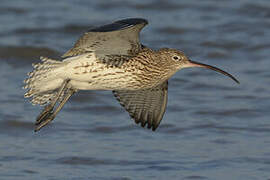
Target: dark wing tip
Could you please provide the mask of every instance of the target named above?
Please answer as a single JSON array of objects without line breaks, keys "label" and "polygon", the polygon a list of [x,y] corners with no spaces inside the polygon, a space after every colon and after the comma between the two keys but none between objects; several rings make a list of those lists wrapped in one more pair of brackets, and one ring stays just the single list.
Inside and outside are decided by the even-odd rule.
[{"label": "dark wing tip", "polygon": [[91,29],[87,32],[107,32],[120,30],[124,29],[140,24],[144,24],[144,25],[148,24],[148,21],[146,19],[140,18],[127,18],[129,19],[125,19],[113,22],[113,23],[105,25]]},{"label": "dark wing tip", "polygon": [[148,24],[148,21],[146,19],[140,18],[129,18],[121,20],[120,20],[113,23],[126,24],[132,25],[143,24]]},{"label": "dark wing tip", "polygon": [[158,126],[152,126],[152,131],[156,131],[156,130]]},{"label": "dark wing tip", "polygon": [[[134,117],[136,116],[132,116],[130,115],[131,118],[134,119],[134,120],[136,124],[140,124],[142,128],[143,126],[143,128],[148,127],[146,128],[148,129],[152,129],[152,131],[154,131],[158,128],[159,124],[158,122],[158,124],[154,122],[155,123],[150,123],[152,122],[139,118]],[[146,125],[147,123],[147,126]]]}]

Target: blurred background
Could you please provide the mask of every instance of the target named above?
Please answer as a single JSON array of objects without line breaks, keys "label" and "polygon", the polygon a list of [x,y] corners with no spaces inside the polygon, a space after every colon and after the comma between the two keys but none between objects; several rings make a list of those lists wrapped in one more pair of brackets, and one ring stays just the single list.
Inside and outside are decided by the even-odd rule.
[{"label": "blurred background", "polygon": [[[122,0],[107,1],[103,0],[83,1],[49,0],[45,1],[23,0],[17,1],[1,0],[0,9],[0,160],[0,180],[29,180],[44,179],[55,180],[59,179],[72,180],[89,179],[102,180],[169,179],[208,180],[270,179],[270,110],[269,86],[270,78],[270,62],[269,58],[270,40],[270,0],[228,0],[224,1],[214,0],[147,0],[143,1],[135,0],[126,1]],[[166,47],[176,48],[183,51],[193,60],[219,67],[233,74],[240,80],[241,84],[237,84],[227,77],[205,69],[187,69],[177,72],[169,82],[169,96],[168,107],[160,127],[154,132],[140,127],[133,122],[125,111],[108,91],[90,91],[80,92],[71,99],[52,123],[37,133],[33,132],[35,118],[42,108],[30,104],[23,96],[25,91],[21,88],[27,72],[32,70],[31,63],[40,61],[38,56],[59,57],[73,45],[80,35],[92,27],[109,23],[122,18],[139,17],[148,19],[149,25],[140,33],[143,44],[156,49]]]}]

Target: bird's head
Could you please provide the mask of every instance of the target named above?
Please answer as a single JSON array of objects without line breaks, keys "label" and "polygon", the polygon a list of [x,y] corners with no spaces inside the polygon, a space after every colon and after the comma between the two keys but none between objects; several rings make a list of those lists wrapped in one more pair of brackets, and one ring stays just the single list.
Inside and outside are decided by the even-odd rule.
[{"label": "bird's head", "polygon": [[184,53],[180,51],[175,49],[163,48],[158,51],[158,52],[161,57],[161,58],[166,65],[170,70],[174,70],[173,74],[179,70],[183,68],[196,67],[200,67],[210,69],[218,72],[229,77],[237,83],[239,83],[239,81],[234,77],[230,74],[216,67],[201,63],[190,60]]}]

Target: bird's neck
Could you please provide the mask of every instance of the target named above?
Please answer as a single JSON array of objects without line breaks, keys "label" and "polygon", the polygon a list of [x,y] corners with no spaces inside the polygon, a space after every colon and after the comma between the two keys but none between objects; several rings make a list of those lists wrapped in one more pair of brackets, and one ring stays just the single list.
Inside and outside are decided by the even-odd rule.
[{"label": "bird's neck", "polygon": [[138,82],[142,83],[142,85],[148,88],[154,87],[155,86],[163,82],[169,78],[169,76],[167,72],[168,71],[165,67],[164,69],[165,62],[162,61],[159,56],[158,52],[147,48],[148,49],[143,49],[139,54],[131,59],[124,65],[126,69],[129,69],[129,71],[134,72],[134,77],[135,75],[138,80]]}]

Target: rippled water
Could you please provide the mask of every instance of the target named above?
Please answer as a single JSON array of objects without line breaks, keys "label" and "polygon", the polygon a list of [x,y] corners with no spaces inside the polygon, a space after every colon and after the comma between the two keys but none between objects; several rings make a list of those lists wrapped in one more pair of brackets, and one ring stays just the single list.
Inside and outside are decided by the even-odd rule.
[{"label": "rippled water", "polygon": [[[0,180],[64,179],[73,180],[85,179],[108,180],[152,179],[225,180],[239,180],[270,179],[270,110],[270,97],[269,93],[270,71],[269,49],[270,45],[270,2],[266,0],[216,1],[212,0],[152,1],[81,1],[40,1],[22,0],[18,1],[2,0],[0,7],[0,114]],[[37,62],[39,56],[58,57],[71,47],[76,39],[91,27],[128,17],[142,17],[148,19],[150,23],[142,32],[142,43],[154,48],[171,47],[183,50],[191,59],[223,68],[233,74],[242,82],[239,86],[228,78],[204,69],[186,69],[179,72],[170,80],[168,108],[160,127],[154,132],[137,126],[108,91],[85,91],[74,95],[52,124],[37,133],[33,132],[33,123],[40,110],[39,106],[33,106],[23,98],[22,82],[27,72],[31,70],[31,63]]]}]

